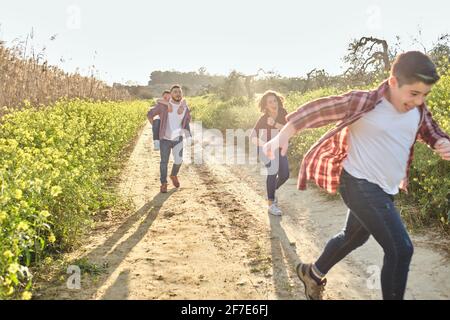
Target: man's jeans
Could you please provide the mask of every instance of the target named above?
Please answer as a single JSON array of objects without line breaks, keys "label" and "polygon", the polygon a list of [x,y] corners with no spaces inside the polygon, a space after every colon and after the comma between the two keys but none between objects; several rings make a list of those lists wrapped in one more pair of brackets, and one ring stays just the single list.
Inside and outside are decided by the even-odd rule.
[{"label": "man's jeans", "polygon": [[160,128],[160,124],[161,120],[159,119],[155,119],[153,122],[152,127],[153,137],[153,141],[158,140],[160,140],[159,133]]},{"label": "man's jeans", "polygon": [[161,160],[160,165],[160,180],[162,184],[167,182],[167,177],[168,165],[171,149],[174,158],[174,162],[171,173],[171,176],[177,176],[181,166],[183,159],[183,137],[179,137],[178,139],[173,141],[172,140],[160,139],[160,156]]},{"label": "man's jeans", "polygon": [[381,275],[382,294],[384,299],[403,299],[410,263],[413,253],[413,245],[403,224],[399,213],[393,204],[393,196],[386,193],[376,184],[371,183],[364,179],[358,179],[343,170],[340,180],[340,191],[342,198],[349,209],[346,224],[342,232],[338,234],[328,242],[322,254],[315,264],[320,273],[325,274],[338,262],[359,246],[363,245],[368,239],[371,234],[384,250],[384,260]]}]

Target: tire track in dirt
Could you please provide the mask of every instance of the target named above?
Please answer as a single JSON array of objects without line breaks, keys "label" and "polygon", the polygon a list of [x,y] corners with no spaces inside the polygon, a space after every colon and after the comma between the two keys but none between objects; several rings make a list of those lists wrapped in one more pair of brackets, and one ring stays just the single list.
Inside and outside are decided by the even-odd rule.
[{"label": "tire track in dirt", "polygon": [[119,188],[121,194],[132,201],[136,210],[119,217],[106,217],[89,234],[80,248],[66,255],[65,259],[69,264],[80,258],[95,266],[103,266],[98,274],[82,274],[80,290],[71,290],[66,287],[67,276],[63,268],[51,278],[37,284],[35,298],[40,299],[252,299],[297,298],[288,285],[281,295],[281,290],[276,290],[271,279],[274,274],[269,254],[270,235],[264,225],[254,220],[233,194],[224,194],[222,190],[228,183],[213,177],[206,166],[183,165],[180,176],[181,188],[177,189],[171,188],[167,194],[159,194],[159,154],[151,149],[151,129],[147,124],[140,136],[123,172]]},{"label": "tire track in dirt", "polygon": [[[273,299],[304,299],[303,288],[293,271],[299,260],[292,248],[293,244],[289,240],[286,235],[273,226],[279,225],[279,217],[268,216],[265,206],[265,201],[259,196],[255,197],[251,190],[247,190],[246,194],[236,192],[236,188],[242,181],[223,171],[224,167],[204,165],[195,167],[204,184],[209,186],[207,197],[217,205],[228,222],[228,233],[223,234],[230,239],[239,241],[237,246],[246,250],[246,260],[242,260],[255,275],[260,275],[269,280],[266,286],[271,288]],[[221,252],[225,252],[231,248],[222,248]],[[270,225],[266,224],[266,219],[270,221]]]}]

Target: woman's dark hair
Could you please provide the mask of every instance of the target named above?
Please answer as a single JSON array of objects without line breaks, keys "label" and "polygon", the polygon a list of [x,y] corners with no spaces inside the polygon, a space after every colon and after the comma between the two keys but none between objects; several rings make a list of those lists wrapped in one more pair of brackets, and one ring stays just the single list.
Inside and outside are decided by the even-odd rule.
[{"label": "woman's dark hair", "polygon": [[273,96],[277,99],[278,105],[278,107],[283,107],[284,103],[284,97],[279,93],[275,91],[269,90],[264,93],[259,102],[259,105],[258,103],[261,112],[265,113],[266,111],[267,100],[269,96]]}]

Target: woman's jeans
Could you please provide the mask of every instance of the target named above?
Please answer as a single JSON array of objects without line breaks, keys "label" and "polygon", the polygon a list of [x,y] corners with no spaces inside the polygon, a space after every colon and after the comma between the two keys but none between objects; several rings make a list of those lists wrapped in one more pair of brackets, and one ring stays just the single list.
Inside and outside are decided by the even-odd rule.
[{"label": "woman's jeans", "polygon": [[269,201],[275,201],[275,191],[281,187],[289,178],[289,169],[288,160],[287,156],[281,156],[280,149],[275,154],[275,159],[273,160],[268,159],[264,154],[261,147],[259,147],[259,154],[260,160],[264,163],[267,170],[266,189],[267,187],[267,197]]},{"label": "woman's jeans", "polygon": [[346,224],[343,230],[328,242],[322,254],[315,264],[320,273],[326,274],[337,263],[352,251],[366,242],[371,234],[384,250],[384,260],[381,272],[381,286],[384,299],[403,299],[406,286],[410,263],[413,253],[413,246],[407,231],[393,202],[393,196],[386,193],[376,184],[371,183],[364,179],[358,179],[343,170],[340,180],[340,191],[342,198],[349,209]]}]

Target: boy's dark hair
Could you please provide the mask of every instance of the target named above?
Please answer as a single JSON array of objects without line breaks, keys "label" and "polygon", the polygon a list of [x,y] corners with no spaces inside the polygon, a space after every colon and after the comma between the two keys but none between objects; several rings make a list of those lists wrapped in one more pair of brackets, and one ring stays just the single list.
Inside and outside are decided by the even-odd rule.
[{"label": "boy's dark hair", "polygon": [[164,90],[162,94],[163,97],[165,94],[169,94],[172,92],[169,90]]},{"label": "boy's dark hair", "polygon": [[181,86],[177,84],[175,85],[173,85],[170,89],[170,93],[175,89],[177,89],[175,88],[181,89]]},{"label": "boy's dark hair", "polygon": [[391,68],[391,75],[396,77],[400,86],[407,84],[412,84],[418,82],[422,82],[429,85],[435,84],[440,78],[437,72],[436,67],[429,57],[424,53],[417,51],[408,51],[410,52],[403,53],[397,56]]}]

